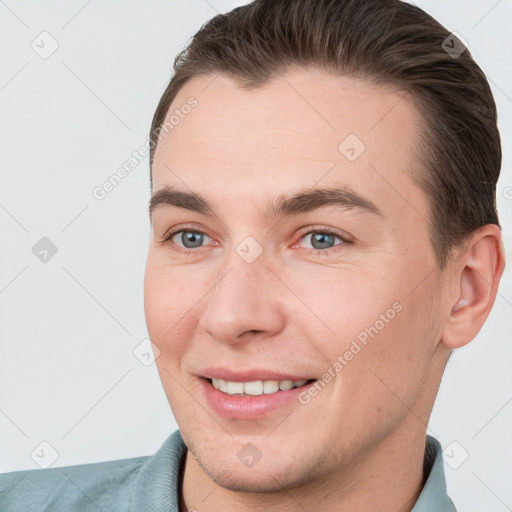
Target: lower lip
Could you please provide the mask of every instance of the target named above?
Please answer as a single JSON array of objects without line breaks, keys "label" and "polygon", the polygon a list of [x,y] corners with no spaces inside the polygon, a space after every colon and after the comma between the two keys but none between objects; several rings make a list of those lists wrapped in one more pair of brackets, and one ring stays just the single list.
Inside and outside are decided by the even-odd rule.
[{"label": "lower lip", "polygon": [[229,418],[236,419],[253,420],[267,416],[276,409],[294,401],[298,402],[298,395],[304,391],[316,381],[308,383],[302,386],[285,391],[280,391],[273,393],[254,396],[249,395],[245,396],[231,395],[215,389],[208,379],[202,378],[200,383],[207,401],[212,409],[220,415]]}]

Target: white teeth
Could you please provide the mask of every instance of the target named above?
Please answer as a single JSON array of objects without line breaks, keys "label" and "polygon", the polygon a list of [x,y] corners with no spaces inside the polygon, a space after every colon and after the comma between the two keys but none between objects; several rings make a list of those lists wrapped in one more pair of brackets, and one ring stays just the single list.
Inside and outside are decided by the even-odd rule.
[{"label": "white teeth", "polygon": [[233,382],[229,381],[227,382],[226,383],[226,393],[230,394],[234,394],[238,393],[240,394],[244,393],[244,383],[242,382]]},{"label": "white teeth", "polygon": [[263,381],[263,392],[266,394],[274,393],[278,391],[279,389],[279,381],[275,380],[271,380],[267,381]]},{"label": "white teeth", "polygon": [[280,390],[284,391],[289,390],[293,387],[294,384],[293,381],[289,380],[284,380],[279,383],[279,386]]},{"label": "white teeth", "polygon": [[253,395],[255,396],[263,394],[263,381],[250,381],[252,382],[247,382],[243,383],[244,391],[242,391],[246,394]]},{"label": "white teeth", "polygon": [[214,388],[231,395],[238,394],[243,394],[257,396],[264,394],[270,394],[280,391],[286,391],[296,387],[302,386],[306,383],[306,379],[294,381],[288,380],[279,381],[275,380],[242,382],[227,381],[223,379],[212,378],[212,384]]}]

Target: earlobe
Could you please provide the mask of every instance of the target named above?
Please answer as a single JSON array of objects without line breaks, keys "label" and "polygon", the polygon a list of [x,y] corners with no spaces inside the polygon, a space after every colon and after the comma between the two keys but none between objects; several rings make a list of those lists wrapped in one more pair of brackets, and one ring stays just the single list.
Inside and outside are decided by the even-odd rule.
[{"label": "earlobe", "polygon": [[488,316],[495,300],[499,283],[504,267],[504,253],[499,225],[487,225],[477,229],[465,247],[462,257],[458,258],[458,263],[454,268],[457,282],[456,291],[453,296],[447,320],[443,330],[441,342],[451,349],[459,348],[467,344],[475,338]]}]

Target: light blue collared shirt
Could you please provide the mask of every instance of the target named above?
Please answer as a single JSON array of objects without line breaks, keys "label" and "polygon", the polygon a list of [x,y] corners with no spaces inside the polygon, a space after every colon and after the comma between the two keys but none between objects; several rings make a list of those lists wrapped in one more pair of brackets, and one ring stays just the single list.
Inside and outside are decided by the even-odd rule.
[{"label": "light blue collared shirt", "polygon": [[[154,455],[114,461],[46,469],[21,471],[0,474],[0,511],[5,512],[138,512],[179,512],[180,474],[187,450],[179,430],[175,430]],[[447,493],[441,447],[437,439],[427,435],[424,470],[428,477],[421,493],[411,512],[457,512]]]}]

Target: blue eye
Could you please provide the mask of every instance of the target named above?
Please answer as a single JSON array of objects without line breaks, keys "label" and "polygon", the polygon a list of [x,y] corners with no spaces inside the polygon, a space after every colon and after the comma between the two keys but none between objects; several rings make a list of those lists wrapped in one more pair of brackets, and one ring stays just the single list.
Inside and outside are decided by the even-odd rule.
[{"label": "blue eye", "polygon": [[[183,231],[181,235],[181,240],[184,244],[186,248],[193,248],[201,246],[203,240],[205,235],[204,233],[188,231]],[[191,246],[186,245],[191,243]]]},{"label": "blue eye", "polygon": [[344,239],[340,236],[331,232],[325,231],[311,231],[300,238],[304,239],[309,236],[311,236],[311,240],[312,248],[319,251],[329,249],[334,246],[335,239],[340,239],[343,243]]},{"label": "blue eye", "polygon": [[[171,241],[179,247],[183,247],[183,249],[195,249],[201,247],[205,239],[210,237],[204,233],[200,231],[188,230],[184,229],[184,230],[177,231],[169,234],[163,242]],[[178,245],[180,244],[172,240],[176,237],[184,246]]]}]

